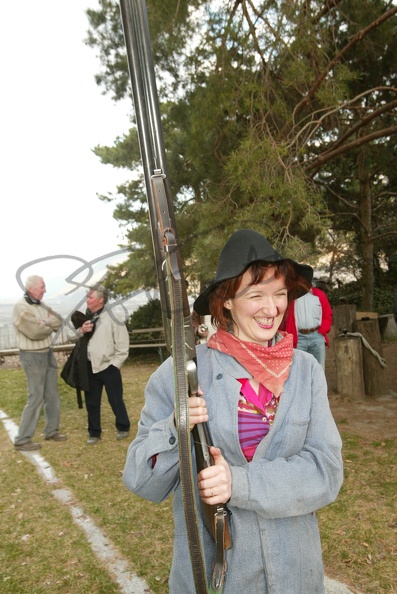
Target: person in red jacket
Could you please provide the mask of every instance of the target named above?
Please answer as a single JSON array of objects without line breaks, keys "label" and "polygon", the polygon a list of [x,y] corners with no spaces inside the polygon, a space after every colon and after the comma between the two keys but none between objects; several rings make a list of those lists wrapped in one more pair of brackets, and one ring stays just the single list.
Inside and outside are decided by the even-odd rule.
[{"label": "person in red jacket", "polygon": [[305,295],[296,300],[292,301],[285,323],[284,329],[289,333],[293,335],[293,343],[295,348],[311,353],[325,369],[326,348],[329,344],[327,335],[331,329],[332,321],[332,309],[330,304],[326,295],[322,290],[312,286],[311,290]]}]

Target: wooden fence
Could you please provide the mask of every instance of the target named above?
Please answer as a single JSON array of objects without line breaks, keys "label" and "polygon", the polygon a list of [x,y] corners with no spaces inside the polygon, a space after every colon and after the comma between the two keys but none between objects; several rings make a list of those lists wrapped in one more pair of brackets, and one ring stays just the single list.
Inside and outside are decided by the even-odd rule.
[{"label": "wooden fence", "polygon": [[[129,349],[138,349],[153,348],[157,349],[161,363],[164,358],[163,350],[166,346],[163,327],[158,327],[152,328],[135,329],[129,332],[130,340]],[[75,344],[71,343],[65,344],[55,344],[52,348],[55,353],[68,353],[74,348]],[[19,354],[19,349],[15,348],[10,349],[4,349],[0,350],[0,364],[4,362],[4,358],[10,356],[15,356]],[[141,336],[147,334],[147,338]]]}]

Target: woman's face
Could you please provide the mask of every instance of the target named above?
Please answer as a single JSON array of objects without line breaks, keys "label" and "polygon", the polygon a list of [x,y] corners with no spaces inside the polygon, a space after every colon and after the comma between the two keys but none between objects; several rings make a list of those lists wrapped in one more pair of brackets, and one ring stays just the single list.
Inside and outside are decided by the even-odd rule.
[{"label": "woman's face", "polygon": [[260,283],[255,285],[250,285],[252,278],[250,270],[244,273],[240,287],[234,298],[226,301],[223,306],[230,310],[234,324],[234,332],[242,341],[254,342],[264,346],[274,337],[281,323],[288,304],[288,294],[284,277],[275,278],[275,268],[271,267],[265,271],[265,275]]}]

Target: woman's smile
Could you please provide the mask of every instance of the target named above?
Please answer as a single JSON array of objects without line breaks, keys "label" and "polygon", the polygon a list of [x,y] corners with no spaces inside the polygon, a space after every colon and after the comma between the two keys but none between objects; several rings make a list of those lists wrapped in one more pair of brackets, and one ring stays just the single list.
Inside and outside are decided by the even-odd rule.
[{"label": "woman's smile", "polygon": [[272,318],[260,318],[256,317],[253,319],[255,319],[259,326],[263,327],[264,328],[271,328],[274,322],[274,319]]}]

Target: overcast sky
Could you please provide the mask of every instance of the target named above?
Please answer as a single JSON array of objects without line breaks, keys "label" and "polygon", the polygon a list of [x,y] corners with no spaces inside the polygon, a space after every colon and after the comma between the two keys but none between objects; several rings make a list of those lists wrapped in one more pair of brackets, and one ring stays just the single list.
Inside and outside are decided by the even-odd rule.
[{"label": "overcast sky", "polygon": [[[21,290],[16,279],[16,272],[20,267],[33,260],[52,257],[47,263],[42,262],[24,271],[22,278],[32,273],[41,274],[51,289],[51,277],[65,277],[83,262],[95,259],[119,249],[123,235],[112,215],[115,205],[101,202],[96,195],[115,190],[117,184],[127,180],[129,174],[101,164],[91,150],[97,145],[111,145],[117,136],[128,131],[131,100],[115,105],[109,96],[103,96],[93,77],[100,69],[95,50],[84,45],[88,23],[84,10],[97,7],[97,0],[69,0],[62,2],[55,0],[21,0],[3,3],[0,27],[1,106],[0,112],[1,154],[0,194],[1,198],[0,239],[1,270],[0,301],[21,296]],[[52,258],[57,254],[73,256],[72,260]]]}]

